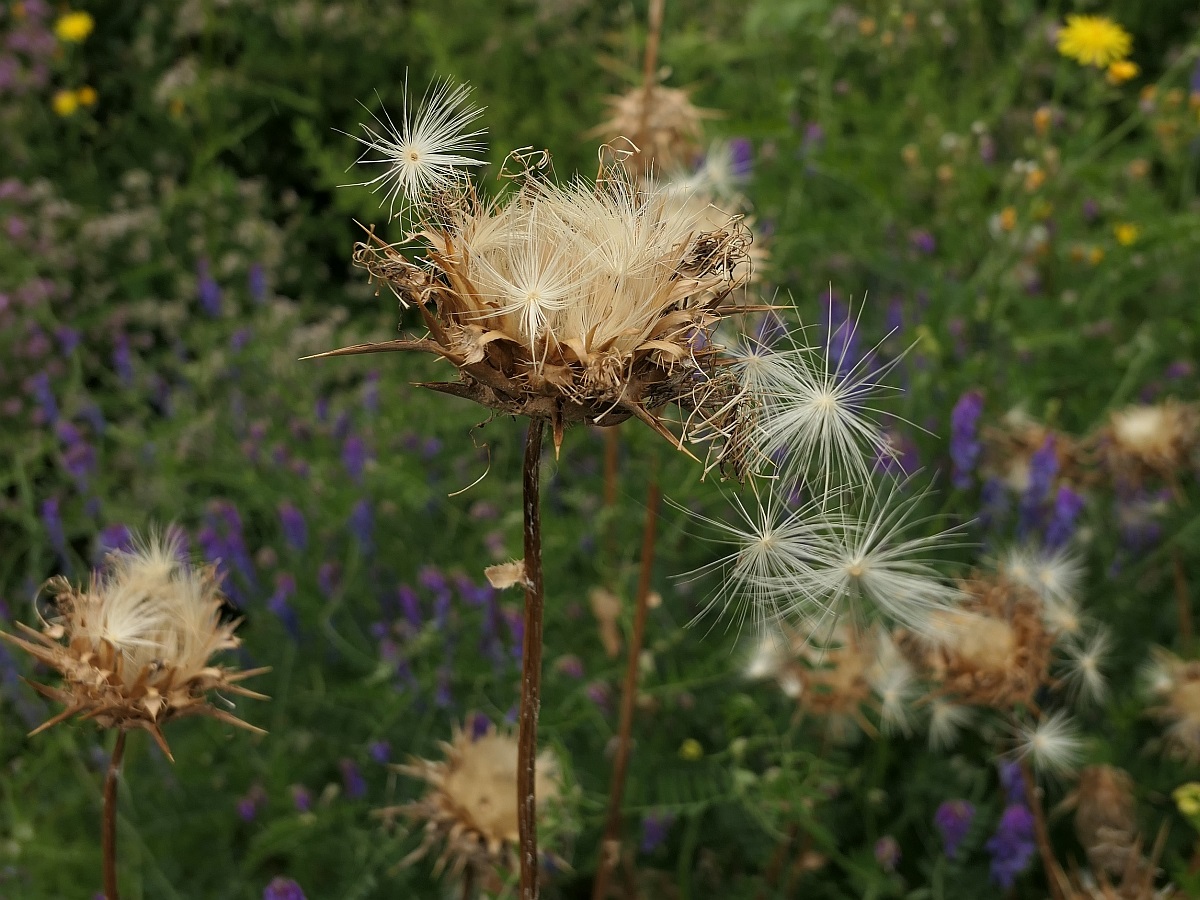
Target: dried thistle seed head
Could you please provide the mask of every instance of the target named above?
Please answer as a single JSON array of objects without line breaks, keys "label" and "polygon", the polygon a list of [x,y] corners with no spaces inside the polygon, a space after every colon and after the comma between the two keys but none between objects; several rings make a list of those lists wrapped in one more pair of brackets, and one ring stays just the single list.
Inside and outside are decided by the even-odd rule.
[{"label": "dried thistle seed head", "polygon": [[[441,744],[445,758],[435,761],[416,758],[396,770],[427,783],[425,795],[414,803],[378,810],[378,815],[390,821],[399,815],[423,826],[424,841],[400,864],[406,866],[418,860],[440,845],[435,866],[435,874],[447,869],[455,876],[470,873],[487,886],[518,867],[518,796],[517,785],[518,747],[516,737],[492,727],[478,739],[456,727],[451,742]],[[552,816],[562,797],[562,781],[556,758],[548,751],[538,755],[535,790],[539,817]]]},{"label": "dried thistle seed head", "polygon": [[1103,462],[1117,481],[1138,484],[1152,477],[1171,482],[1187,470],[1200,446],[1200,406],[1168,400],[1158,404],[1132,406],[1111,413],[1108,424],[1098,436]]},{"label": "dried thistle seed head", "polygon": [[827,733],[833,740],[846,741],[859,731],[875,736],[876,731],[864,715],[864,709],[871,707],[873,692],[872,680],[879,656],[879,632],[874,628],[862,630],[842,624],[818,638],[807,631],[794,631],[792,636],[794,661],[788,670],[799,686],[797,701],[800,709],[823,719]]},{"label": "dried thistle seed head", "polygon": [[1075,807],[1075,833],[1086,854],[1093,870],[1106,873],[1110,877],[1119,878],[1129,863],[1138,834],[1132,778],[1123,770],[1107,765],[1093,765],[1082,768],[1076,789],[1062,802],[1064,807]]},{"label": "dried thistle seed head", "polygon": [[603,172],[597,180],[558,185],[533,167],[516,176],[516,190],[499,202],[484,202],[471,189],[440,200],[443,214],[426,218],[414,247],[425,255],[425,265],[412,264],[398,248],[375,241],[358,246],[355,259],[407,303],[419,307],[430,334],[426,339],[344,348],[333,355],[390,350],[420,350],[438,354],[458,368],[458,382],[426,384],[429,388],[473,400],[501,412],[550,419],[555,426],[556,448],[564,426],[578,421],[609,426],[634,415],[681,447],[655,410],[672,402],[685,410],[684,438],[731,447],[720,459],[736,459],[741,425],[751,404],[723,367],[728,362],[710,334],[720,320],[755,308],[735,305],[730,298],[746,255],[747,237],[734,218],[714,228],[675,208],[660,190],[635,188],[628,173],[617,167]]},{"label": "dried thistle seed head", "polygon": [[1147,682],[1153,704],[1146,712],[1166,725],[1165,746],[1170,754],[1193,763],[1200,761],[1200,661],[1181,659],[1163,648],[1153,648]]},{"label": "dried thistle seed head", "polygon": [[590,137],[602,137],[607,143],[623,137],[639,148],[633,159],[640,172],[667,171],[692,167],[698,158],[703,137],[703,121],[720,115],[715,111],[696,107],[691,101],[689,90],[655,84],[648,86],[636,86],[625,93],[609,97],[609,118],[589,133]]},{"label": "dried thistle seed head", "polygon": [[1035,455],[1044,449],[1049,441],[1053,442],[1054,482],[1081,487],[1089,482],[1089,457],[1080,443],[1072,436],[1052,429],[1034,420],[1020,409],[1009,411],[997,425],[985,427],[982,431],[984,454],[981,470],[983,475],[1000,479],[1013,493],[1023,494],[1029,488]]},{"label": "dried thistle seed head", "polygon": [[920,635],[907,635],[902,643],[910,655],[943,692],[969,704],[984,705],[1007,711],[1017,704],[1030,704],[1038,688],[1047,682],[1053,638],[1043,623],[1041,604],[1032,591],[998,577],[978,574],[960,584],[966,599],[959,609],[934,614],[930,622],[932,629]]},{"label": "dried thistle seed head", "polygon": [[95,721],[102,727],[146,729],[170,756],[160,729],[167,720],[201,714],[260,733],[259,729],[208,703],[209,691],[266,699],[240,686],[241,681],[266,669],[242,671],[211,664],[212,656],[240,645],[234,633],[237,623],[222,621],[223,599],[214,567],[195,568],[180,556],[179,536],[171,533],[151,537],[130,551],[113,551],[85,589],[74,587],[61,575],[46,583],[53,613],[41,632],[23,625],[24,638],[2,633],[2,637],[63,674],[61,686],[33,685],[42,695],[66,705],[63,711],[36,729],[35,733],[77,714]]}]

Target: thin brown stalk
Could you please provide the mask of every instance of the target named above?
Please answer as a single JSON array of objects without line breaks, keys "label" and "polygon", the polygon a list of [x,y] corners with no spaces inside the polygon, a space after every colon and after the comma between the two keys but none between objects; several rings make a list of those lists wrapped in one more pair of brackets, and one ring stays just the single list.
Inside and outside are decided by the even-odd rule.
[{"label": "thin brown stalk", "polygon": [[545,421],[540,418],[531,418],[527,435],[523,468],[524,559],[526,580],[521,692],[519,717],[517,790],[520,861],[520,900],[537,900],[539,889],[536,819],[536,792],[537,725],[540,701],[544,591],[541,558],[539,475]]},{"label": "thin brown stalk", "polygon": [[1190,654],[1193,640],[1193,626],[1189,591],[1181,553],[1177,547],[1172,550],[1174,583],[1181,649],[1185,654]]},{"label": "thin brown stalk", "polygon": [[660,491],[657,481],[652,481],[649,488],[643,538],[641,564],[635,604],[635,613],[632,633],[628,645],[628,659],[622,693],[617,744],[615,753],[606,824],[598,867],[593,886],[593,900],[602,900],[606,895],[610,873],[621,854],[621,808],[628,767],[634,709],[638,682],[640,658],[643,646],[656,541],[658,508],[660,500]]},{"label": "thin brown stalk", "polygon": [[1027,803],[1034,817],[1035,838],[1052,900],[1063,900],[1061,888],[1056,877],[1057,863],[1050,844],[1041,793],[1037,786],[1028,762],[1023,760],[1020,765]]},{"label": "thin brown stalk", "polygon": [[108,770],[105,778],[103,791],[102,848],[102,868],[104,889],[106,900],[119,900],[116,859],[117,793],[119,776],[125,747],[126,733],[123,729],[118,731]]},{"label": "thin brown stalk", "polygon": [[650,0],[648,32],[643,64],[643,98],[636,144],[643,150],[635,158],[640,164],[640,168],[643,172],[646,168],[646,147],[653,92],[658,80],[657,72],[658,58],[663,23],[665,0]]}]

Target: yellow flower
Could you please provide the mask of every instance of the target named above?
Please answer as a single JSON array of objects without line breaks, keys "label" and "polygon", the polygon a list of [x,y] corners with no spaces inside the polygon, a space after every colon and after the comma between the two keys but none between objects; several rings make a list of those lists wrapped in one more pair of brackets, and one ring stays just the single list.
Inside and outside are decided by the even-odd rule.
[{"label": "yellow flower", "polygon": [[1036,166],[1031,169],[1027,172],[1024,182],[1024,187],[1026,191],[1031,193],[1037,190],[1044,184],[1046,177],[1045,171]]},{"label": "yellow flower", "polygon": [[52,101],[52,107],[55,113],[61,117],[65,117],[69,116],[75,112],[79,104],[77,96],[74,91],[64,90],[60,90],[53,95]]},{"label": "yellow flower", "polygon": [[1042,105],[1036,110],[1033,116],[1033,122],[1036,133],[1040,136],[1044,136],[1048,131],[1053,119],[1053,113],[1051,107]]},{"label": "yellow flower", "polygon": [[679,750],[679,755],[683,760],[694,761],[701,759],[704,754],[702,745],[695,739],[689,738],[682,743]]},{"label": "yellow flower", "polygon": [[1180,786],[1173,791],[1172,796],[1176,803],[1177,807],[1182,814],[1189,817],[1200,815],[1200,782],[1189,782]]},{"label": "yellow flower", "polygon": [[1017,220],[1017,214],[1014,207],[1008,206],[1003,209],[999,215],[999,224],[1002,230],[1006,231],[1012,231],[1016,224]]},{"label": "yellow flower", "polygon": [[1129,246],[1136,242],[1139,236],[1140,230],[1136,224],[1130,223],[1120,223],[1114,226],[1114,235],[1119,244],[1123,246]]},{"label": "yellow flower", "polygon": [[67,13],[59,17],[54,26],[55,33],[59,40],[69,43],[79,43],[85,40],[94,29],[94,18],[87,12],[78,11]]},{"label": "yellow flower", "polygon": [[1107,71],[1107,80],[1110,84],[1118,85],[1130,80],[1138,75],[1140,70],[1137,64],[1129,60],[1118,60],[1109,64]]},{"label": "yellow flower", "polygon": [[1104,259],[1104,250],[1097,246],[1092,246],[1088,252],[1088,262],[1094,266],[1099,264]]},{"label": "yellow flower", "polygon": [[1109,18],[1097,16],[1069,15],[1063,28],[1059,31],[1057,45],[1059,53],[1082,64],[1103,68],[1116,61],[1124,59],[1130,52],[1132,45],[1132,36]]},{"label": "yellow flower", "polygon": [[79,105],[87,107],[93,106],[97,102],[98,96],[96,90],[90,86],[83,86],[77,90],[75,95]]},{"label": "yellow flower", "polygon": [[870,37],[875,33],[877,26],[875,19],[868,17],[864,17],[858,21],[858,29],[861,35],[865,37]]}]

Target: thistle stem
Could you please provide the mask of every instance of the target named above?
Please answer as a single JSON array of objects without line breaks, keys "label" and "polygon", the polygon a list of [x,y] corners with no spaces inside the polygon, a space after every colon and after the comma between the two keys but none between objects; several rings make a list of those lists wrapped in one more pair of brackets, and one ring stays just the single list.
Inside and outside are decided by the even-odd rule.
[{"label": "thistle stem", "polygon": [[116,861],[117,790],[119,777],[125,747],[126,733],[122,728],[118,732],[103,787],[102,852],[102,864],[104,891],[106,900],[119,900]]},{"label": "thistle stem", "polygon": [[537,900],[539,890],[536,821],[536,793],[537,724],[540,702],[544,593],[541,552],[539,477],[545,420],[532,417],[527,434],[523,470],[524,561],[526,581],[521,691],[519,718],[517,790],[520,863],[520,900]]},{"label": "thistle stem", "polygon": [[649,488],[633,629],[628,645],[628,659],[622,694],[617,745],[614,760],[607,819],[596,877],[593,883],[592,900],[602,900],[606,895],[610,873],[620,856],[621,844],[621,807],[627,774],[635,699],[637,690],[640,658],[643,645],[655,548],[660,490],[656,481],[652,481]]},{"label": "thistle stem", "polygon": [[1045,876],[1052,900],[1062,900],[1062,895],[1056,874],[1057,864],[1051,848],[1041,794],[1037,786],[1031,769],[1027,761],[1021,761],[1020,766],[1027,803],[1034,817],[1035,838],[1043,866]]}]

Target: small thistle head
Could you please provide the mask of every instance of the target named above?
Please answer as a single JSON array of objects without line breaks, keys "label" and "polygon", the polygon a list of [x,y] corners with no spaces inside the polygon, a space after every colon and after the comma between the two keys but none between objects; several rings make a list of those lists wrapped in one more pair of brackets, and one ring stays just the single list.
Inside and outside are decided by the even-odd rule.
[{"label": "small thistle head", "polygon": [[1154,648],[1145,680],[1155,704],[1147,709],[1147,713],[1166,724],[1165,745],[1170,754],[1191,762],[1200,761],[1200,661],[1184,660],[1162,648]]},{"label": "small thistle head", "polygon": [[1042,602],[1048,620],[1058,626],[1054,629],[1069,634],[1076,634],[1079,628],[1078,607],[1078,594],[1084,568],[1078,555],[1068,548],[1050,549],[1034,545],[1009,548],[1000,559],[996,569],[1004,578],[1034,592]]},{"label": "small thistle head", "polygon": [[689,168],[698,160],[703,134],[703,123],[717,114],[713,111],[696,107],[691,101],[689,91],[655,83],[647,86],[636,86],[625,93],[609,97],[609,118],[590,132],[590,136],[604,138],[607,142],[623,137],[639,148],[633,159],[641,173]]},{"label": "small thistle head", "polygon": [[1064,805],[1075,807],[1075,832],[1094,871],[1119,879],[1130,864],[1140,862],[1140,855],[1134,850],[1138,835],[1133,780],[1127,772],[1109,765],[1090,765],[1081,770],[1076,788],[1064,801]]},{"label": "small thistle head", "polygon": [[[427,783],[425,795],[411,804],[378,810],[377,815],[389,821],[401,816],[423,826],[424,837],[419,848],[400,862],[406,867],[440,846],[434,872],[448,869],[455,877],[469,873],[486,885],[501,885],[503,875],[518,868],[518,747],[516,737],[491,726],[483,735],[474,738],[469,730],[455,729],[451,742],[440,744],[445,757],[437,761],[415,758],[406,765],[392,766],[397,771]],[[562,781],[556,758],[548,751],[538,755],[535,792],[539,817],[548,816],[562,799]]]},{"label": "small thistle head", "polygon": [[103,727],[147,729],[170,757],[160,726],[171,719],[202,714],[254,731],[260,731],[207,701],[209,691],[266,699],[240,686],[239,681],[267,670],[238,671],[211,663],[214,654],[240,646],[234,632],[237,623],[223,620],[224,601],[214,567],[196,568],[180,555],[180,535],[170,532],[135,543],[132,549],[112,551],[86,588],[75,587],[59,575],[45,584],[49,612],[41,632],[20,624],[24,638],[0,632],[0,636],[63,675],[61,687],[33,686],[45,696],[67,707],[33,733],[76,715],[84,715]]},{"label": "small thistle head", "polygon": [[1107,694],[1107,682],[1103,669],[1107,662],[1112,644],[1111,636],[1105,628],[1097,627],[1087,639],[1080,638],[1067,641],[1062,648],[1064,674],[1063,679],[1072,697],[1083,703],[1100,703]]},{"label": "small thistle head", "polygon": [[1107,426],[1101,431],[1099,437],[1103,459],[1114,476],[1122,482],[1137,484],[1152,476],[1171,483],[1187,469],[1200,445],[1200,406],[1167,400],[1158,404],[1131,406],[1111,413]]},{"label": "small thistle head", "polygon": [[928,728],[928,744],[931,751],[939,753],[952,748],[957,744],[961,732],[970,725],[973,717],[972,711],[969,707],[955,703],[942,697],[935,697],[928,702],[929,713]]},{"label": "small thistle head", "polygon": [[467,103],[471,88],[464,85],[454,87],[449,80],[434,83],[419,106],[410,112],[406,86],[404,104],[399,125],[384,111],[381,118],[373,113],[374,125],[359,123],[367,137],[352,136],[366,149],[356,162],[366,166],[383,166],[382,172],[370,179],[350,186],[368,186],[375,192],[383,191],[390,218],[395,217],[397,200],[405,207],[420,207],[432,196],[452,191],[464,181],[464,168],[484,165],[485,161],[474,156],[484,148],[479,140],[485,133],[484,129],[468,130],[484,111]]},{"label": "small thistle head", "polygon": [[1039,772],[1054,776],[1066,775],[1076,770],[1083,759],[1084,742],[1076,725],[1064,711],[1059,710],[1043,717],[1035,723],[1022,723],[1017,726],[1017,755],[1021,758],[1028,758]]}]

